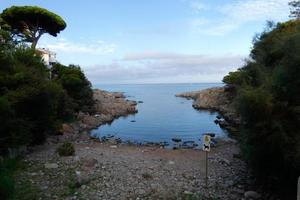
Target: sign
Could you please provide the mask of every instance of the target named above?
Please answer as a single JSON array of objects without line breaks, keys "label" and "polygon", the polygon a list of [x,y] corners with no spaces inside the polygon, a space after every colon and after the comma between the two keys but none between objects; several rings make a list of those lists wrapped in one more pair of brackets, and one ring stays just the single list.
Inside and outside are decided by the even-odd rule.
[{"label": "sign", "polygon": [[202,147],[203,151],[205,151],[209,152],[210,151],[210,147],[211,137],[210,135],[203,135],[203,149]]}]

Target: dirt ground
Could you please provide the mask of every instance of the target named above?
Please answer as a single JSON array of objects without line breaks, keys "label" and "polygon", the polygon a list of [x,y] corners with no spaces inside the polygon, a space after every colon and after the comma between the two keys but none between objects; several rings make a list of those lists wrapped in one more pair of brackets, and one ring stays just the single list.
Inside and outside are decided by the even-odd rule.
[{"label": "dirt ground", "polygon": [[17,188],[26,185],[31,188],[32,198],[37,199],[225,199],[242,199],[246,190],[252,189],[247,186],[250,179],[244,162],[240,159],[239,150],[235,141],[232,140],[228,141],[219,141],[216,147],[211,150],[208,157],[208,172],[209,180],[207,189],[205,185],[205,154],[202,150],[182,149],[175,150],[165,149],[158,147],[151,147],[121,144],[115,145],[106,143],[92,142],[74,144],[76,151],[75,156],[61,157],[56,153],[57,144],[44,145],[36,148],[24,158],[25,168],[18,173],[17,180]]}]

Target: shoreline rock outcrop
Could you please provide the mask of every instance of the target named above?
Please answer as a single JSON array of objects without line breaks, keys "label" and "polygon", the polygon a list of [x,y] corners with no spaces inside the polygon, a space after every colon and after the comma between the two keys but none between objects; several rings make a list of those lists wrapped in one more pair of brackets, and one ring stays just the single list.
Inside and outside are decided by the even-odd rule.
[{"label": "shoreline rock outcrop", "polygon": [[62,125],[60,132],[66,138],[64,139],[69,139],[75,136],[79,133],[86,133],[91,130],[98,127],[103,124],[107,123],[111,123],[113,120],[122,116],[126,116],[132,114],[134,114],[138,112],[136,108],[137,102],[125,99],[124,93],[118,92],[109,92],[102,90],[98,89],[94,89],[93,97],[95,101],[95,114],[92,115],[88,113],[79,112],[76,117],[76,121],[72,123],[66,123]]},{"label": "shoreline rock outcrop", "polygon": [[237,113],[234,106],[233,99],[234,96],[230,88],[224,87],[213,87],[215,88],[210,88],[198,91],[188,92],[184,93],[176,94],[176,97],[181,97],[194,100],[193,105],[194,108],[200,110],[200,109],[204,110],[208,110],[215,111],[219,112],[223,119],[216,119],[215,122],[219,124],[221,128],[225,128],[231,132],[237,131],[233,128],[239,126],[240,122],[240,118]]}]

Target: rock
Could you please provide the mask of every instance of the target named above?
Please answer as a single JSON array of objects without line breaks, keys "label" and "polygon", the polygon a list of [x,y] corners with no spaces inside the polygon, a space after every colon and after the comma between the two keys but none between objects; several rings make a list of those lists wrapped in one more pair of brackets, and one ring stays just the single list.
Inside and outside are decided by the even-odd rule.
[{"label": "rock", "polygon": [[233,153],[233,158],[241,159],[242,157],[243,156],[239,153],[235,153],[234,155]]},{"label": "rock", "polygon": [[258,199],[262,196],[261,195],[254,191],[248,191],[244,193],[244,196],[246,200],[253,199]]},{"label": "rock", "polygon": [[240,195],[243,195],[245,191],[241,189],[237,188],[234,188],[233,191],[234,192]]},{"label": "rock", "polygon": [[90,179],[87,175],[86,173],[83,173],[79,171],[74,172],[76,173],[76,183],[77,187],[80,187],[81,186],[89,183]]},{"label": "rock", "polygon": [[221,113],[222,117],[218,114],[217,119],[220,121],[224,117],[226,120],[231,122],[236,125],[240,124],[241,120],[236,111],[232,98],[234,94],[231,90],[227,90],[226,87],[213,87],[215,88],[210,88],[199,91],[189,92],[178,94],[175,96],[194,100],[193,105],[194,109],[203,109],[217,111]]},{"label": "rock", "polygon": [[213,138],[213,136],[214,138],[216,134],[214,133],[206,133],[203,135],[208,135]]},{"label": "rock", "polygon": [[196,141],[184,141],[180,146],[181,148],[188,149],[192,149],[198,146],[199,145],[194,142]]},{"label": "rock", "polygon": [[132,120],[129,122],[136,122],[136,120]]},{"label": "rock", "polygon": [[194,194],[195,193],[193,193],[189,191],[184,191],[184,194],[190,196]]},{"label": "rock", "polygon": [[220,161],[220,163],[228,166],[231,164],[230,161],[224,158],[221,158]]},{"label": "rock", "polygon": [[138,101],[138,103],[145,103],[142,101]]},{"label": "rock", "polygon": [[54,163],[45,163],[45,165],[44,165],[46,169],[54,169],[58,168],[58,164]]},{"label": "rock", "polygon": [[90,169],[95,167],[98,163],[99,162],[95,159],[93,158],[88,160],[82,165],[85,167]]},{"label": "rock", "polygon": [[76,161],[80,161],[80,157],[79,156],[75,156],[74,159]]},{"label": "rock", "polygon": [[110,148],[117,148],[117,145],[111,145]]},{"label": "rock", "polygon": [[178,143],[182,141],[182,139],[178,138],[172,138],[172,141]]},{"label": "rock", "polygon": [[173,161],[169,161],[168,164],[170,165],[174,165],[176,163]]},{"label": "rock", "polygon": [[62,123],[62,126],[59,132],[63,133],[61,134],[69,133],[73,133],[74,129],[73,131],[72,125],[71,127],[69,124],[64,123],[63,125]]}]

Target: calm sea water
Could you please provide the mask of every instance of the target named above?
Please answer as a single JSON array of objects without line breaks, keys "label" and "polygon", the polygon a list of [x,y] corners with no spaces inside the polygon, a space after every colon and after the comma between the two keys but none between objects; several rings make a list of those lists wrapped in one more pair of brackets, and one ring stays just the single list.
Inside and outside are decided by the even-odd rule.
[{"label": "calm sea water", "polygon": [[103,85],[97,85],[96,87],[104,90],[118,92],[124,92],[128,99],[144,102],[137,105],[138,113],[134,115],[131,115],[114,120],[112,124],[103,125],[91,132],[91,135],[101,137],[111,135],[122,139],[122,141],[128,141],[140,143],[151,142],[169,142],[171,147],[173,145],[172,138],[179,138],[183,141],[194,141],[198,144],[202,143],[198,139],[202,138],[202,134],[208,132],[215,133],[217,137],[227,137],[227,134],[214,123],[217,113],[213,113],[208,111],[201,111],[195,110],[192,106],[192,100],[187,100],[183,98],[175,97],[175,94],[183,92],[193,91],[218,86],[222,86],[222,84],[204,84],[157,84]]}]

